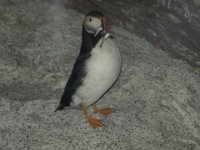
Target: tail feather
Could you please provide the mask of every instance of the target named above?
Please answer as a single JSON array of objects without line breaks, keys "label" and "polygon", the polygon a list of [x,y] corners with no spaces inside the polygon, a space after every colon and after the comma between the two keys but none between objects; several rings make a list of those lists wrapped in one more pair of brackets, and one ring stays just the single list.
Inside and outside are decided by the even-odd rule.
[{"label": "tail feather", "polygon": [[64,105],[60,105],[53,111],[55,112],[61,110],[65,107]]},{"label": "tail feather", "polygon": [[54,112],[59,111],[57,110],[62,110],[64,107],[69,106],[70,106],[71,100],[71,93],[69,93],[69,90],[65,89],[65,90],[61,98],[59,105],[55,110]]}]

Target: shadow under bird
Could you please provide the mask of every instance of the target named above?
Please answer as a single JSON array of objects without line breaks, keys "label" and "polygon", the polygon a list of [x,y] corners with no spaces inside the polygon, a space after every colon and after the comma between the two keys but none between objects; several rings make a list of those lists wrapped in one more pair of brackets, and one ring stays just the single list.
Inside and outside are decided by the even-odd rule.
[{"label": "shadow under bird", "polygon": [[99,113],[106,116],[112,113],[112,108],[103,108],[101,109],[97,108],[96,103],[112,86],[118,78],[121,70],[121,57],[118,48],[112,39],[110,35],[108,26],[105,18],[102,12],[96,11],[90,11],[85,17],[83,22],[82,31],[82,42],[80,52],[73,67],[72,72],[65,87],[64,92],[61,98],[59,106],[57,107],[55,111],[60,110],[67,106],[81,106],[84,113],[90,125],[94,128],[103,126],[102,121],[93,117],[89,115],[87,110],[90,105],[93,105],[94,112]]}]

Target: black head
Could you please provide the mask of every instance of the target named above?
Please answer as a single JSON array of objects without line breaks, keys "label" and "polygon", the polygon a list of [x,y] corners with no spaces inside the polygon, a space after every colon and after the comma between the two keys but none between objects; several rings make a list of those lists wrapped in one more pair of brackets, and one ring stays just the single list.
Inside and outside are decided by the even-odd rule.
[{"label": "black head", "polygon": [[102,12],[98,11],[91,11],[87,13],[86,16],[90,16],[98,18],[103,17],[104,17],[104,14]]}]

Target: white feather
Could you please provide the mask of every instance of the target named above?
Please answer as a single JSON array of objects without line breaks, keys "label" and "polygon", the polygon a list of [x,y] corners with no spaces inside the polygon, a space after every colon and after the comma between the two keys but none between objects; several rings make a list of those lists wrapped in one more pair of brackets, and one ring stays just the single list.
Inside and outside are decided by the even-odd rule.
[{"label": "white feather", "polygon": [[73,105],[79,105],[81,104],[90,105],[96,101],[111,87],[118,77],[121,69],[121,59],[118,47],[116,45],[113,41],[112,39],[108,38],[104,41],[102,47],[100,46],[104,38],[103,38],[95,45],[97,46],[93,48],[91,53],[91,57],[87,60],[86,64],[86,68],[87,74],[83,81],[83,83],[77,90],[75,94],[72,98],[73,102]]}]

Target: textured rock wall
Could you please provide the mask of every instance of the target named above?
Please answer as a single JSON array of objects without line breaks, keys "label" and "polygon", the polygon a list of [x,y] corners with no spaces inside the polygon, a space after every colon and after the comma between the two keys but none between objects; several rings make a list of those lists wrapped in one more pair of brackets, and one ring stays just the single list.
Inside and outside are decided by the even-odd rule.
[{"label": "textured rock wall", "polygon": [[200,67],[200,41],[199,37],[200,33],[200,4],[198,0],[193,0],[189,1],[185,0],[132,0],[124,0],[123,2],[118,0],[114,1],[106,0],[95,1],[91,0],[75,0],[65,3],[71,6],[83,13],[85,13],[92,9],[98,9],[104,11],[107,16],[108,14],[109,21],[114,24],[122,27],[142,37],[144,37],[156,47],[162,48],[164,50],[173,57],[183,59],[193,66],[196,67]]}]

